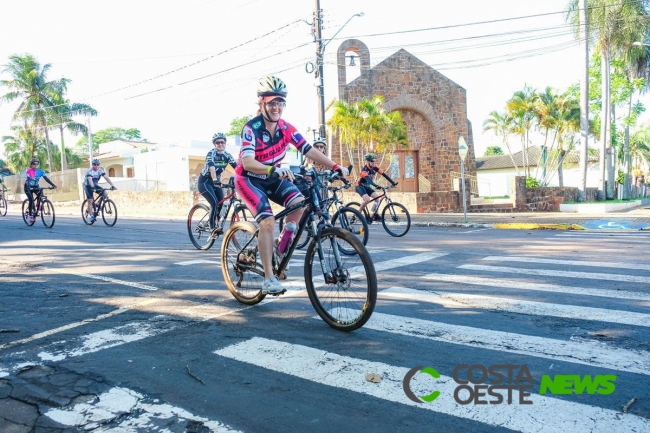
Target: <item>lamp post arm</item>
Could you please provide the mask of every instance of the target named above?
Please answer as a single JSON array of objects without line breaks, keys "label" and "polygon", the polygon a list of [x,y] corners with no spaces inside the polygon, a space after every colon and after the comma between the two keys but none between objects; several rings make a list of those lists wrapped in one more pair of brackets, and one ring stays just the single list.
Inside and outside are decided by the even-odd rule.
[{"label": "lamp post arm", "polygon": [[360,17],[365,16],[363,12],[352,15],[341,27],[340,27],[334,35],[323,44],[321,44],[321,53],[323,53],[324,52],[326,47],[343,29],[353,18],[358,16]]}]

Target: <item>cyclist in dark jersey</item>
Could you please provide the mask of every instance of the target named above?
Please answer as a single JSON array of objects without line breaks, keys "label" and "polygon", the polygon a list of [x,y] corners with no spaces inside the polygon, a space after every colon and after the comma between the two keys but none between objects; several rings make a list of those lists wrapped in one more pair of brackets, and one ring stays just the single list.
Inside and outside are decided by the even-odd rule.
[{"label": "cyclist in dark jersey", "polygon": [[[355,191],[362,197],[363,201],[360,207],[360,211],[362,212],[370,200],[379,196],[379,195],[371,186],[379,188],[379,185],[375,184],[373,180],[375,174],[380,174],[394,186],[398,185],[375,164],[375,155],[371,153],[364,155],[366,163],[361,170],[360,175],[356,182],[356,186]],[[374,220],[380,219],[374,208],[371,217],[369,224]]]},{"label": "cyclist in dark jersey", "polygon": [[[344,176],[348,175],[347,169],[338,166],[324,154],[313,148],[293,126],[281,119],[286,102],[287,90],[283,81],[275,76],[270,76],[260,80],[257,92],[259,108],[257,116],[247,122],[242,131],[242,146],[236,171],[235,187],[239,195],[254,215],[259,225],[258,247],[265,275],[262,287],[262,293],[276,294],[284,292],[281,284],[273,273],[272,262],[275,222],[269,200],[286,207],[303,201],[304,197],[293,183],[294,177],[288,167],[281,167],[280,162],[285,156],[289,143],[298,149],[303,155],[324,166],[338,171]],[[304,209],[299,209],[286,216],[285,223],[298,222]]]},{"label": "cyclist in dark jersey", "polygon": [[222,133],[218,133],[213,136],[212,141],[215,148],[209,151],[206,157],[205,163],[197,182],[197,188],[201,195],[210,203],[211,209],[209,227],[212,231],[215,227],[216,218],[220,211],[220,207],[219,203],[224,197],[223,189],[221,187],[221,175],[229,164],[235,169],[237,164],[232,155],[225,151],[226,143],[226,136]]}]

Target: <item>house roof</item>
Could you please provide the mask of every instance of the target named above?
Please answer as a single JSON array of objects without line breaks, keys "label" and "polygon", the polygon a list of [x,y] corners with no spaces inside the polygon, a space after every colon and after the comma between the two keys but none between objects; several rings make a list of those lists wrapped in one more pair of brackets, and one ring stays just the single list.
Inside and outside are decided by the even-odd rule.
[{"label": "house roof", "polygon": [[[510,155],[503,155],[480,157],[476,157],[476,170],[489,170],[498,169],[515,168],[514,162],[519,167],[523,167],[523,152],[520,151],[512,154],[512,159]],[[528,149],[528,166],[535,167],[541,162],[542,152],[540,146],[530,146]],[[579,153],[576,149],[568,153],[565,157],[565,162],[572,163],[579,163]],[[595,162],[599,161],[599,154],[598,150],[593,150],[588,156],[588,162]]]}]

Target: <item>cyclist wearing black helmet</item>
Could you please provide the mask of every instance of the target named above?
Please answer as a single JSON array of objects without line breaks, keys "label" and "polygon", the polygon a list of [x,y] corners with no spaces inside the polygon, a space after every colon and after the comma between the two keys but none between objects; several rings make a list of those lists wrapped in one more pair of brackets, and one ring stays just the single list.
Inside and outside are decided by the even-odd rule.
[{"label": "cyclist wearing black helmet", "polygon": [[[394,186],[398,185],[390,177],[377,166],[375,164],[376,155],[369,153],[364,156],[365,162],[366,162],[361,171],[360,175],[356,182],[356,186],[355,191],[362,197],[363,202],[359,208],[362,213],[370,199],[380,196],[371,186],[378,188],[380,187],[373,182],[374,174],[380,174]],[[372,215],[371,220],[367,222],[371,224],[373,220],[379,220],[379,216],[376,212],[377,209],[375,208]]]},{"label": "cyclist wearing black helmet", "polygon": [[[281,167],[280,163],[286,154],[288,145],[291,144],[305,156],[324,166],[338,171],[344,176],[348,175],[347,169],[338,166],[324,154],[313,148],[293,126],[281,119],[286,102],[287,90],[285,83],[276,76],[268,76],[260,81],[257,90],[259,108],[258,115],[247,122],[242,131],[242,146],[236,171],[235,187],[239,195],[254,215],[259,225],[259,251],[265,274],[265,278],[262,287],[262,292],[272,294],[283,293],[283,288],[272,270],[272,256],[274,249],[274,236],[275,222],[269,200],[286,207],[303,201],[304,197],[293,183],[294,177],[288,167]],[[298,222],[304,209],[299,209],[286,216],[285,223]],[[271,176],[274,172],[278,176]]]},{"label": "cyclist wearing black helmet", "polygon": [[220,211],[219,203],[224,197],[223,189],[221,187],[221,175],[229,164],[232,168],[236,168],[237,164],[231,154],[225,151],[226,145],[226,136],[222,133],[217,133],[212,137],[212,141],[214,148],[207,153],[204,166],[200,174],[197,184],[197,188],[201,195],[210,203],[211,209],[209,224],[210,230],[214,229],[217,216]]}]

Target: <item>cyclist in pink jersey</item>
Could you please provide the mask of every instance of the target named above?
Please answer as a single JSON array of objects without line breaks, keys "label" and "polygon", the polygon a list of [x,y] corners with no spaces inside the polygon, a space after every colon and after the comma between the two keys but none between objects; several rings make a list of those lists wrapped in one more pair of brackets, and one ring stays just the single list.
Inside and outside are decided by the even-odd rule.
[{"label": "cyclist in pink jersey", "polygon": [[[347,169],[337,165],[319,150],[313,148],[292,125],[281,119],[286,102],[287,91],[285,83],[275,76],[268,76],[260,81],[257,92],[259,108],[258,115],[247,122],[242,131],[242,146],[236,171],[235,186],[238,193],[255,217],[259,225],[258,247],[265,274],[262,289],[263,293],[278,294],[284,290],[272,270],[272,257],[274,245],[274,234],[275,222],[269,200],[286,207],[303,201],[304,197],[293,183],[294,177],[289,168],[280,166],[280,161],[285,157],[289,143],[305,156],[322,165],[338,171],[344,176],[348,175]],[[299,209],[286,216],[285,223],[298,222],[304,209]]]}]

